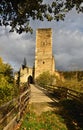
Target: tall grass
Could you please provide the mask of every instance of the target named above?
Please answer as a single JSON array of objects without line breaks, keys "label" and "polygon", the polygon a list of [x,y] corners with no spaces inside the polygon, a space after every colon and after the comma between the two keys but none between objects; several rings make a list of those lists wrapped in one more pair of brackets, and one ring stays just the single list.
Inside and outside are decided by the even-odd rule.
[{"label": "tall grass", "polygon": [[60,116],[51,111],[49,112],[45,112],[40,115],[36,115],[36,114],[32,112],[26,115],[21,127],[20,130],[67,130],[67,128],[64,122],[64,119]]}]

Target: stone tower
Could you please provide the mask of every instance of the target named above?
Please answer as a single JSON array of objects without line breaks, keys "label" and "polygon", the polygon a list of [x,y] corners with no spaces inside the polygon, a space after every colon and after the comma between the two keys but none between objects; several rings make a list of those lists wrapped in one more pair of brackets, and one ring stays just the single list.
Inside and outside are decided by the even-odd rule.
[{"label": "stone tower", "polygon": [[55,65],[54,58],[52,54],[52,29],[50,28],[46,29],[48,28],[44,29],[38,29],[36,32],[36,42],[35,57],[35,79],[42,73],[46,71],[48,71],[52,74],[54,73],[55,69]]}]

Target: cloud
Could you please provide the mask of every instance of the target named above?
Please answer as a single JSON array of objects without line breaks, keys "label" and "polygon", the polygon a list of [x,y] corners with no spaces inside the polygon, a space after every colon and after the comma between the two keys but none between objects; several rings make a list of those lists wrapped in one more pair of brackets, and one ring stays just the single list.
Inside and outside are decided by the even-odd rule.
[{"label": "cloud", "polygon": [[75,30],[77,31],[64,30],[60,30],[55,34],[56,36],[56,40],[54,42],[53,52],[55,56],[56,62],[57,69],[59,65],[59,70],[61,65],[61,69],[66,70],[75,69],[73,68],[83,69],[83,33],[79,31]]},{"label": "cloud", "polygon": [[39,28],[52,28],[53,32],[53,53],[55,57],[56,67],[56,69],[60,70],[77,69],[75,68],[82,69],[83,69],[83,14],[76,14],[75,10],[73,10],[68,13],[65,19],[65,21],[55,22],[57,21],[47,22],[47,20],[43,21],[45,22],[39,22],[38,20],[32,21],[31,20],[31,25],[34,30],[32,35],[29,33],[26,34],[24,33],[20,35],[14,32],[15,33],[9,33],[9,28],[6,29],[3,27],[0,28],[0,55],[4,60],[5,61],[9,63],[18,70],[23,62],[24,56],[27,60],[27,65],[32,67],[34,62],[35,55],[35,51],[36,33],[36,29]]},{"label": "cloud", "polygon": [[[4,58],[3,59],[14,66],[14,67],[19,68],[19,67],[23,62],[24,56],[27,60],[27,64],[30,66],[32,66],[33,62],[33,58],[35,51],[35,40],[34,42],[31,38],[27,38],[27,40],[23,38],[23,35],[25,34],[20,35],[16,33],[13,33],[9,34],[9,33],[6,35],[2,35],[0,38],[0,42],[1,40],[0,45],[0,49],[1,47],[0,52],[0,56]],[[2,33],[3,31],[5,29],[2,29]],[[4,32],[3,34],[5,34]]]}]

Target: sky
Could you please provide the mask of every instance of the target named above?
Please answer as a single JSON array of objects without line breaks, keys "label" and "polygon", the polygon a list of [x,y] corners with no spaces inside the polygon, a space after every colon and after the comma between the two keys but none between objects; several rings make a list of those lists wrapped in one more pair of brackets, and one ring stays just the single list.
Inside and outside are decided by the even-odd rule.
[{"label": "sky", "polygon": [[75,11],[76,10],[71,10],[66,16],[64,21],[55,22],[57,21],[46,22],[48,21],[46,20],[43,22],[35,20],[36,21],[31,21],[31,26],[33,29],[33,34],[28,33],[24,33],[20,34],[20,35],[15,32],[13,33],[9,33],[9,28],[1,27],[0,28],[0,57],[2,57],[4,61],[12,65],[12,66],[15,70],[19,70],[21,66],[23,63],[24,58],[26,58],[28,67],[33,67],[34,62],[35,58],[35,53],[36,35],[36,30],[39,28],[52,28],[52,40],[53,50],[53,54],[55,58],[56,69],[60,71],[63,70],[65,71],[70,70],[83,70],[83,14],[81,13],[77,14]]}]

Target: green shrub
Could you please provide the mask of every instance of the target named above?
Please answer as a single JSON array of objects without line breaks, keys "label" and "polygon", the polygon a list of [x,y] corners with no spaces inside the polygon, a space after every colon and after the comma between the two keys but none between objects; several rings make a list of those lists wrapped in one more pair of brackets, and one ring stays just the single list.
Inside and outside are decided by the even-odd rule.
[{"label": "green shrub", "polygon": [[27,114],[26,115],[24,121],[22,123],[20,130],[67,130],[67,128],[65,124],[64,119],[60,116],[56,114],[53,112],[48,111],[46,112],[45,112],[40,115],[36,115],[35,113],[31,112]]},{"label": "green shrub", "polygon": [[13,85],[11,84],[5,83],[7,84],[3,83],[5,84],[0,84],[0,105],[1,105],[10,100],[11,100],[14,94]]},{"label": "green shrub", "polygon": [[42,87],[44,87],[49,86],[53,84],[55,79],[55,76],[50,74],[47,70],[46,72],[44,72],[37,77],[36,82],[36,83]]},{"label": "green shrub", "polygon": [[79,92],[83,92],[83,80],[79,81],[75,78],[70,78],[72,79],[65,79],[63,83],[62,81],[57,79],[56,82],[56,86],[68,88]]},{"label": "green shrub", "polygon": [[14,88],[15,90],[14,85],[14,81],[13,78],[14,80],[13,75],[13,71],[12,67],[8,64],[3,62],[2,58],[0,58],[0,105],[1,105],[10,100],[11,100],[14,95]]}]

